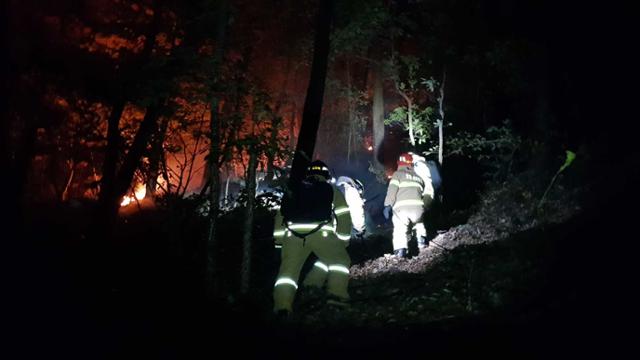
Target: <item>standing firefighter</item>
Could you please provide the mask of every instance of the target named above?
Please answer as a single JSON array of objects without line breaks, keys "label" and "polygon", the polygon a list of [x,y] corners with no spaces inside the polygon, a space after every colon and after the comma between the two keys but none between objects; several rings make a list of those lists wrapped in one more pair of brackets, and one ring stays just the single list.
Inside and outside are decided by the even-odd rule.
[{"label": "standing firefighter", "polygon": [[275,217],[274,236],[276,243],[282,245],[280,269],[274,287],[274,311],[280,316],[289,316],[292,311],[292,306],[298,286],[298,281],[302,267],[310,254],[314,253],[324,266],[327,273],[327,292],[329,293],[328,304],[346,306],[349,300],[348,287],[350,260],[346,247],[350,238],[351,220],[345,199],[337,189],[328,182],[331,178],[328,167],[322,161],[316,160],[309,165],[305,178],[298,188],[294,189],[292,196],[284,200],[280,211]]},{"label": "standing firefighter", "polygon": [[[359,180],[350,178],[345,176],[340,176],[336,182],[336,186],[343,194],[349,209],[350,217],[352,223],[351,238],[360,242],[364,241],[365,226],[364,200],[362,197],[364,186]],[[307,288],[321,289],[324,285],[328,274],[328,266],[319,259],[315,263],[307,275],[303,285]]]},{"label": "standing firefighter", "polygon": [[384,203],[383,214],[387,220],[393,212],[392,220],[393,224],[393,241],[394,255],[400,258],[405,258],[408,254],[408,239],[414,227],[417,239],[426,238],[426,231],[422,221],[422,216],[424,211],[423,194],[425,185],[423,179],[417,175],[412,166],[413,162],[412,155],[408,153],[404,153],[400,155],[398,162],[398,168],[391,178]]}]

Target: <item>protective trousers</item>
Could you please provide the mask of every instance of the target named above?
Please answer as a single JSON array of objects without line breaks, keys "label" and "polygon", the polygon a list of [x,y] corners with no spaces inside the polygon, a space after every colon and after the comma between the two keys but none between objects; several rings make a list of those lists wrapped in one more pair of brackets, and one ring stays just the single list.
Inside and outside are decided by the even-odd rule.
[{"label": "protective trousers", "polygon": [[410,239],[412,231],[415,228],[417,238],[426,237],[426,230],[422,222],[423,208],[415,206],[416,207],[405,207],[395,208],[393,211],[392,224],[393,222],[393,246],[394,250],[404,248],[408,248],[408,240]]},{"label": "protective trousers", "polygon": [[349,269],[351,261],[343,241],[332,234],[328,234],[318,231],[306,237],[305,241],[298,237],[292,236],[283,241],[281,257],[281,264],[274,288],[273,296],[274,302],[274,311],[285,310],[292,311],[292,306],[298,286],[298,281],[301,270],[307,258],[312,252],[318,257],[322,264],[326,264],[327,286],[327,292],[343,299],[349,299],[348,289],[349,275]]}]

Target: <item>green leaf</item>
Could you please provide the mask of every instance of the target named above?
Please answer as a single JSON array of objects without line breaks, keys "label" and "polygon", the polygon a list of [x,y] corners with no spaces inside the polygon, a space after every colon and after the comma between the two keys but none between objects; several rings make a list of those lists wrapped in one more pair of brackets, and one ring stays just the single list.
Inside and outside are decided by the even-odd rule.
[{"label": "green leaf", "polygon": [[566,150],[566,158],[565,162],[562,166],[558,172],[561,172],[572,163],[576,156],[577,155],[573,152],[569,150]]}]

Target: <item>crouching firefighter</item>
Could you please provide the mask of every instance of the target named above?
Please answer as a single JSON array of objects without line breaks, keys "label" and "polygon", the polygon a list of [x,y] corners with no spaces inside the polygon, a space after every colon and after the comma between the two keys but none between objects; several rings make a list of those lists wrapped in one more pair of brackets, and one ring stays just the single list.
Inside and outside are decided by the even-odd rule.
[{"label": "crouching firefighter", "polygon": [[350,238],[350,232],[352,225],[348,207],[342,193],[329,183],[331,177],[328,167],[322,161],[316,160],[308,166],[305,178],[291,196],[283,200],[282,206],[275,218],[274,237],[276,245],[282,245],[280,269],[273,290],[274,310],[277,314],[290,314],[298,286],[300,274],[304,263],[312,252],[316,255],[327,274],[328,303],[347,306],[349,299],[348,289],[350,260],[346,247]]}]

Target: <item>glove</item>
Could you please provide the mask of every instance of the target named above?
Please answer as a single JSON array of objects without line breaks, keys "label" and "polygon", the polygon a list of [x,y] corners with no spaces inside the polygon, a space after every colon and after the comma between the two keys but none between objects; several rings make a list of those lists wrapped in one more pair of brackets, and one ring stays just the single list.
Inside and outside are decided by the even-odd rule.
[{"label": "glove", "polygon": [[386,205],[383,210],[383,214],[385,218],[385,219],[389,220],[390,216],[391,216],[391,212],[392,208],[390,205]]}]

